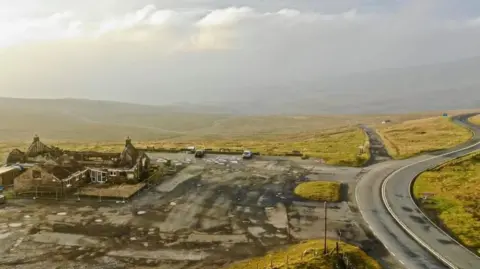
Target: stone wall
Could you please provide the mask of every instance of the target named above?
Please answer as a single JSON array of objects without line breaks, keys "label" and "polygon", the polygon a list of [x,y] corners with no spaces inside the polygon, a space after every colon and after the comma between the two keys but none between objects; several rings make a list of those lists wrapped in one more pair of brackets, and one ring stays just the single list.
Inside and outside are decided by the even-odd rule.
[{"label": "stone wall", "polygon": [[38,186],[39,190],[46,191],[50,190],[54,193],[56,188],[61,188],[61,183],[57,181],[54,181],[55,177],[43,168],[39,166],[34,166],[23,173],[17,177],[14,181],[14,191],[18,193],[35,191],[35,186]]}]

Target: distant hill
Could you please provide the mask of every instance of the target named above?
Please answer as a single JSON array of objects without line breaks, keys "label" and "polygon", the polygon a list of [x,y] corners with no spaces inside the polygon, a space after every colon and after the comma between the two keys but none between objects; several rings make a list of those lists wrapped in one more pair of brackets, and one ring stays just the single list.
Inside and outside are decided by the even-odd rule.
[{"label": "distant hill", "polygon": [[412,118],[429,115],[437,115],[443,111],[451,110],[480,108],[480,57],[452,62],[404,68],[381,70],[313,81],[298,81],[289,85],[272,85],[259,89],[243,88],[233,85],[224,101],[211,102],[197,99],[192,95],[182,103],[161,106],[78,99],[28,99],[0,98],[0,141],[15,140],[30,140],[33,134],[37,133],[44,139],[86,141],[99,140],[103,141],[120,140],[129,135],[139,140],[152,140],[203,135],[219,135],[228,136],[273,133],[298,132],[380,121],[384,117],[391,117],[392,114],[409,113],[398,118]]},{"label": "distant hill", "polygon": [[[395,68],[348,75],[332,78],[320,78],[315,81],[299,81],[288,86],[282,85],[274,85],[260,89],[231,91],[236,101],[230,103],[237,113],[263,114],[289,114],[293,113],[320,114],[340,114],[393,113],[409,113],[417,111],[447,110],[476,108],[480,107],[480,56],[453,62],[441,63],[403,68]],[[228,103],[227,99],[222,105]]]},{"label": "distant hill", "polygon": [[[19,139],[29,139],[35,133],[51,139],[78,140],[114,140],[123,139],[126,135],[135,136],[139,139],[157,139],[180,135],[190,130],[212,125],[216,121],[230,116],[225,114],[214,113],[214,109],[204,106],[197,109],[193,106],[188,108],[173,106],[166,107],[104,101],[76,99],[30,99],[0,98],[0,112],[2,116],[0,128],[0,139],[4,140]],[[193,112],[200,109],[202,113]]]}]

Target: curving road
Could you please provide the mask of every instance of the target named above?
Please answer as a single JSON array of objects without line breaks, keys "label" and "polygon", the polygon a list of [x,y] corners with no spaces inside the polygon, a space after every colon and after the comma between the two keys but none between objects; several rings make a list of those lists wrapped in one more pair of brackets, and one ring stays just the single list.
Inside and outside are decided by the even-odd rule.
[{"label": "curving road", "polygon": [[410,193],[410,185],[415,177],[420,173],[429,168],[434,167],[444,162],[480,149],[480,127],[469,125],[467,118],[475,114],[467,114],[454,117],[453,120],[472,129],[475,134],[472,140],[468,142],[451,149],[400,161],[388,161],[371,166],[369,170],[357,184],[356,191],[357,204],[363,217],[376,237],[381,241],[389,251],[393,255],[408,269],[441,268],[476,269],[480,268],[480,258],[453,240],[440,229],[428,220],[418,208],[412,199]]}]

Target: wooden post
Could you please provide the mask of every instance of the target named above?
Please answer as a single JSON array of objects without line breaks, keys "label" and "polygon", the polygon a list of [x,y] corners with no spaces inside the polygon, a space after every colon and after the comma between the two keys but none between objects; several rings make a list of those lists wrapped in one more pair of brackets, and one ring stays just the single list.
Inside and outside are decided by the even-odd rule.
[{"label": "wooden post", "polygon": [[291,236],[289,224],[287,221],[287,238],[290,242],[291,238]]},{"label": "wooden post", "polygon": [[327,223],[327,203],[325,200],[324,205],[324,230],[324,254],[327,254]]}]

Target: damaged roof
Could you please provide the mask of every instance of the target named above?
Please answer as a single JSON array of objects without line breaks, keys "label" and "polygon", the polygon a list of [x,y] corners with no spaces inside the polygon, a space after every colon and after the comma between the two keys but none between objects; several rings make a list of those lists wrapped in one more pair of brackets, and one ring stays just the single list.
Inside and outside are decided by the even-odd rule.
[{"label": "damaged roof", "polygon": [[60,180],[68,178],[71,175],[81,170],[83,170],[79,167],[64,167],[56,165],[54,166],[44,166],[45,170],[49,173],[50,173]]},{"label": "damaged roof", "polygon": [[38,135],[35,135],[32,143],[27,150],[26,155],[29,157],[34,157],[44,153],[48,153],[53,152],[53,149],[52,149],[40,141],[40,139]]}]

